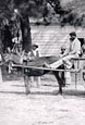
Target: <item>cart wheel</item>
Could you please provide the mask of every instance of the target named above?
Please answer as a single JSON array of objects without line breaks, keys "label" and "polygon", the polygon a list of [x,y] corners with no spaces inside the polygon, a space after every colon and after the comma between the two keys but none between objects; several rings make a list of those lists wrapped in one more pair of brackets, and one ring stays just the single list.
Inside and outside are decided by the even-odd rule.
[{"label": "cart wheel", "polygon": [[29,78],[26,74],[24,77],[24,81],[26,93],[26,95],[30,94],[30,76]]}]

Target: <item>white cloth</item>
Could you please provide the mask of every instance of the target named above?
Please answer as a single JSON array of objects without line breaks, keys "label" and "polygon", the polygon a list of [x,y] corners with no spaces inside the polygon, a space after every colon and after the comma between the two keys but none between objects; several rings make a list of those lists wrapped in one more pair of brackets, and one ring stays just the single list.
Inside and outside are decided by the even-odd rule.
[{"label": "white cloth", "polygon": [[28,56],[29,60],[33,60],[38,57],[39,57],[39,50],[37,49],[35,50],[31,50],[28,54]]},{"label": "white cloth", "polygon": [[34,50],[32,50],[33,56],[37,57],[38,49]]},{"label": "white cloth", "polygon": [[72,66],[71,58],[72,60],[72,58],[76,58],[80,56],[78,55],[81,54],[81,45],[80,41],[76,38],[72,41],[71,42],[69,38],[69,43],[64,53],[64,55],[68,55],[64,60],[64,64],[66,68],[71,68]]},{"label": "white cloth", "polygon": [[73,51],[75,52],[72,54],[76,54],[78,56],[80,53],[81,55],[81,45],[80,41],[76,38],[75,39],[73,42],[70,42],[71,46],[70,44],[70,49],[71,53]]},{"label": "white cloth", "polygon": [[15,36],[12,40],[13,43],[20,43],[19,39],[16,37]]}]

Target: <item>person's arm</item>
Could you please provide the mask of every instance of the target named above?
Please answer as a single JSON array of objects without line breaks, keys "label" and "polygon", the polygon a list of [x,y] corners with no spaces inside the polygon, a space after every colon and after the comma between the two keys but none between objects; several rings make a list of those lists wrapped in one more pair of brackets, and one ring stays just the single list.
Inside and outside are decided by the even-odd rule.
[{"label": "person's arm", "polygon": [[69,54],[69,49],[67,47],[65,51],[63,55],[62,53],[62,57],[63,57]]},{"label": "person's arm", "polygon": [[34,60],[35,58],[35,57],[32,50],[28,53],[28,55],[27,59],[30,60]]}]

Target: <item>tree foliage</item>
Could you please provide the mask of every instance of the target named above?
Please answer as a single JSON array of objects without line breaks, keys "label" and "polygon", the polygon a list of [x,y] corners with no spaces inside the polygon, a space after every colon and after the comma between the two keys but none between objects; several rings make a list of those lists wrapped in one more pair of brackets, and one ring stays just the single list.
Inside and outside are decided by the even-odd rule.
[{"label": "tree foliage", "polygon": [[[58,18],[59,18],[60,23],[64,23],[64,24],[66,23],[73,24],[75,25],[78,21],[79,23],[78,22],[79,26],[82,19],[79,18],[85,18],[83,17],[85,16],[81,17],[83,16],[80,16],[75,17],[75,16],[77,13],[77,11],[81,12],[79,11],[82,10],[83,12],[84,7],[81,7],[81,9],[79,8],[80,5],[83,6],[85,5],[81,3],[80,0],[76,0],[72,3],[70,5],[70,1],[69,4],[63,7],[61,4],[61,0],[0,0],[0,22],[3,18],[7,18],[9,19],[13,13],[14,8],[18,8],[20,11],[20,12],[33,17],[40,17],[47,16],[48,18],[49,13],[50,15],[51,18],[54,18],[52,17],[55,16],[55,15],[50,14],[50,11],[47,6],[48,2],[49,3],[51,7],[54,11],[55,13],[59,15],[59,17],[56,16]],[[83,1],[84,4],[84,0],[82,0]],[[77,1],[79,2],[74,2]],[[83,13],[81,14],[83,15]],[[51,16],[51,15],[53,16],[51,17]]]},{"label": "tree foliage", "polygon": [[[13,28],[13,24],[16,23],[17,26],[17,22],[16,21],[18,20],[20,24],[20,28],[22,32],[22,40],[23,48],[25,51],[29,51],[31,47],[31,38],[30,27],[28,15],[29,4],[27,4],[28,0],[27,2],[23,1],[19,2],[21,3],[16,3],[15,0],[7,0],[3,1],[1,0],[0,2],[2,2],[0,5],[0,19],[3,25],[1,25],[1,32],[5,27],[5,25],[8,25],[9,29],[10,29],[10,24],[11,20],[13,22],[12,26]],[[6,24],[3,23],[5,19],[8,20],[9,24],[9,26],[8,24]],[[14,11],[17,7],[17,12],[15,13]],[[5,37],[4,35],[3,37]]]},{"label": "tree foliage", "polygon": [[7,17],[11,16],[12,13],[14,8],[16,8],[20,9],[20,11],[24,13],[29,14],[29,16],[36,16],[34,17],[42,16],[47,3],[49,3],[56,13],[60,14],[64,14],[62,13],[64,12],[60,4],[60,0],[0,0],[0,12],[1,14],[0,18],[4,16],[1,15],[8,16]]}]

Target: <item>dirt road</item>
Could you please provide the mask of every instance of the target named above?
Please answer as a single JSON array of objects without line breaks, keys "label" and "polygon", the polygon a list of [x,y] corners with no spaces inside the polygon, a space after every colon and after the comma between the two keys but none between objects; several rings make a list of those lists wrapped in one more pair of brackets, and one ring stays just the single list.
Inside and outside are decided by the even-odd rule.
[{"label": "dirt road", "polygon": [[58,87],[55,80],[54,81],[46,79],[41,81],[42,84],[38,87],[31,87],[31,95],[30,93],[27,97],[25,94],[25,91],[23,79],[22,80],[0,83],[0,125],[69,125],[84,125],[85,123],[85,90],[84,86],[77,85],[77,89],[76,90],[74,84],[72,85],[68,85],[67,87],[63,88],[63,95],[56,95],[56,93],[58,89]]}]

